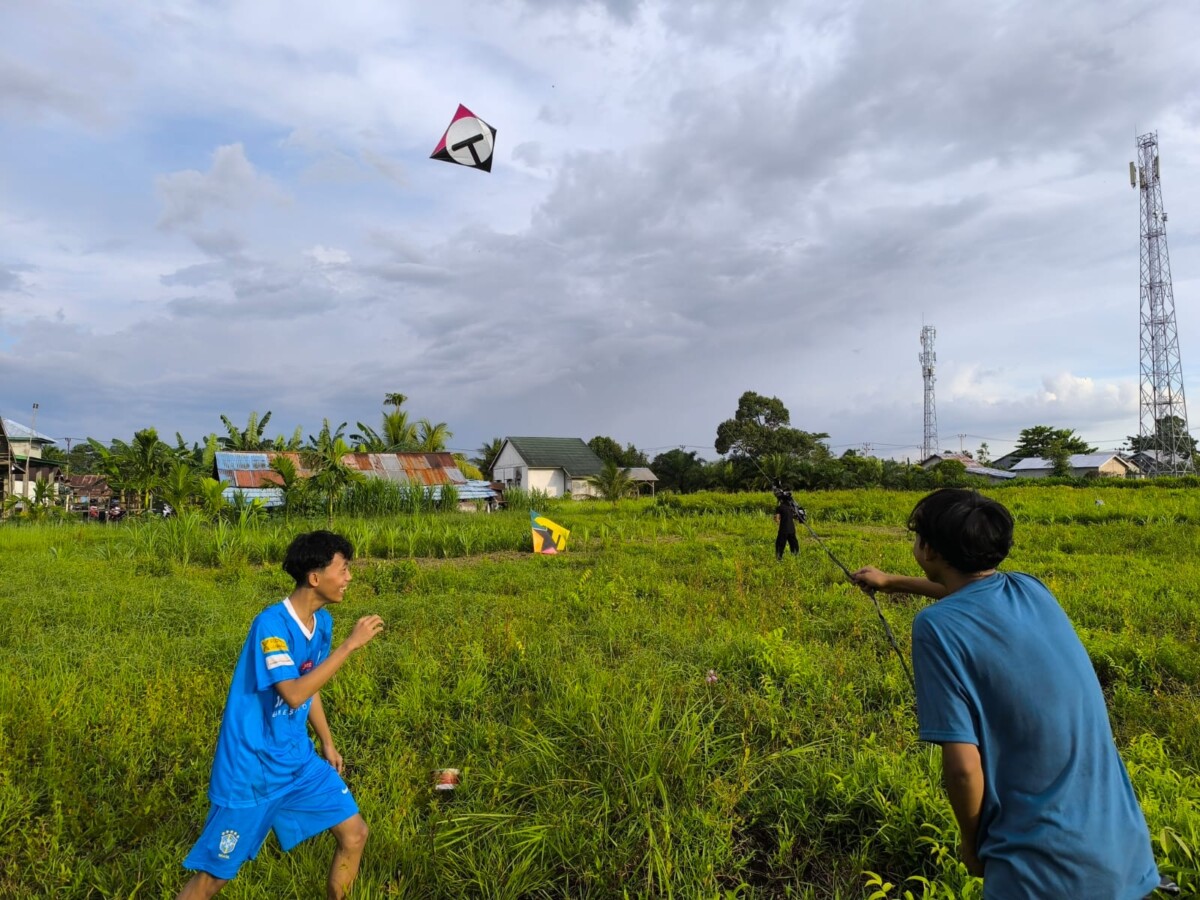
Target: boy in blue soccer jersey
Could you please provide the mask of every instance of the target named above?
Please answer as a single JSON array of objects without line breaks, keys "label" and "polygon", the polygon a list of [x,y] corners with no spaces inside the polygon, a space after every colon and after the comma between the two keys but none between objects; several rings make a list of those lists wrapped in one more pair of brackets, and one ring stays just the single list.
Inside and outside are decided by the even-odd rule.
[{"label": "boy in blue soccer jersey", "polygon": [[984,896],[987,900],[1082,898],[1090,900],[1143,900],[1160,885],[1147,825],[1114,742],[1102,691],[1088,656],[1064,611],[1046,587],[1031,575],[996,571],[1012,546],[1013,519],[1002,505],[969,490],[943,489],[921,499],[909,517],[908,527],[915,535],[912,553],[927,578],[904,577],[867,567],[853,574],[859,584],[885,592],[917,593],[940,601],[918,612],[911,629],[920,739],[941,745],[944,783],[962,835],[961,855],[969,871],[984,878]]},{"label": "boy in blue soccer jersey", "polygon": [[[201,836],[185,860],[184,867],[197,872],[178,896],[182,900],[214,897],[246,860],[254,858],[271,828],[285,851],[326,829],[332,832],[337,843],[327,883],[328,898],[344,898],[357,874],[369,830],[342,778],[343,758],[336,750],[318,693],[352,653],[370,642],[384,626],[377,614],[358,619],[350,635],[331,653],[332,620],[325,606],[340,604],[352,577],[349,566],[354,551],[347,539],[327,531],[316,531],[295,537],[286,553],[282,568],[295,580],[295,589],[287,598],[261,612],[253,622],[237,662],[221,724],[209,787],[210,810]],[[317,755],[307,729],[309,723],[321,743],[321,756]]]}]

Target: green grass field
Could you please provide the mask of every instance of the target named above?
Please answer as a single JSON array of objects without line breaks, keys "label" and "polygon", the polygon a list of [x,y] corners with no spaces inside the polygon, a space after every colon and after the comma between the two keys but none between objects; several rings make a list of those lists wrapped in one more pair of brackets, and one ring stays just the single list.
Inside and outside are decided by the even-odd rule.
[{"label": "green grass field", "polygon": [[[954,819],[940,787],[937,751],[916,741],[912,693],[868,602],[802,531],[800,557],[774,562],[768,496],[708,496],[621,504],[566,502],[542,511],[573,531],[566,555],[531,555],[525,512],[338,522],[360,551],[346,605],[334,611],[335,643],[367,612],[383,615],[388,630],[348,663],[321,694],[355,794],[372,831],[355,897],[453,898],[648,897],[980,897],[981,885],[956,863]],[[209,768],[231,670],[253,615],[291,590],[277,563],[292,534],[323,523],[280,522],[214,527],[182,519],[148,524],[0,526],[0,897],[113,898],[173,896],[187,877],[179,865],[203,823]],[[1200,805],[1200,491],[1024,488],[996,492],[1017,516],[1017,545],[1006,567],[1038,574],[1057,594],[1087,646],[1108,698],[1116,737],[1150,823],[1161,865],[1193,896],[1199,893]],[[815,529],[851,568],[869,564],[916,573],[903,523],[918,495],[873,491],[803,497]],[[237,899],[320,896],[333,842],[324,835],[284,856],[273,839],[222,895]],[[911,619],[926,600],[882,600],[906,654]],[[460,767],[462,787],[448,800],[430,790],[432,769]]]}]

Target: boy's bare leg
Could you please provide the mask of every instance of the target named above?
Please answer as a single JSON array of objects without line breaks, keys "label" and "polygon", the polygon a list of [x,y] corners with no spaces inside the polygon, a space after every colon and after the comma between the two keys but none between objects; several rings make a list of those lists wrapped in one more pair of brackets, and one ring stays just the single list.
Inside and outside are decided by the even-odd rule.
[{"label": "boy's bare leg", "polygon": [[357,875],[365,845],[369,833],[367,825],[361,814],[356,814],[330,829],[338,842],[331,865],[327,887],[327,897],[331,900],[343,900],[347,895]]},{"label": "boy's bare leg", "polygon": [[197,872],[177,896],[176,900],[209,900],[217,894],[228,881],[224,879],[220,879],[204,872]]}]

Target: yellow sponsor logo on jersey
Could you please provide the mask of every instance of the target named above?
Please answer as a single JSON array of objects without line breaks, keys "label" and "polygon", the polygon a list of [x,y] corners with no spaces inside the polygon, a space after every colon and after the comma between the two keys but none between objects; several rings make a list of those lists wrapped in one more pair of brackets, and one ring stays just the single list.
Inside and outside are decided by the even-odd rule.
[{"label": "yellow sponsor logo on jersey", "polygon": [[287,652],[288,648],[287,644],[283,639],[276,637],[269,637],[261,641],[261,648],[264,653]]}]

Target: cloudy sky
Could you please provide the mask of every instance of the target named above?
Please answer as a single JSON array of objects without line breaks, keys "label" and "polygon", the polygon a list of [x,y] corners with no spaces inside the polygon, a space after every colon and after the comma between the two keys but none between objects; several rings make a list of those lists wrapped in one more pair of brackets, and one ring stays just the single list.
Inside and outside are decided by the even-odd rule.
[{"label": "cloudy sky", "polygon": [[[146,425],[193,441],[253,412],[274,412],[268,433],[316,432],[322,420],[377,423],[386,391],[407,393],[411,414],[449,422],[455,447],[471,450],[493,435],[610,436],[654,450],[684,445],[712,458],[716,427],[747,389],[782,398],[798,428],[827,432],[836,451],[869,444],[878,456],[916,456],[922,437],[921,325],[937,327],[937,415],[943,448],[1009,450],[1020,429],[1037,423],[1074,428],[1093,443],[1110,448],[1138,429],[1138,202],[1126,176],[1138,132],[1158,131],[1185,389],[1200,404],[1200,4],[1185,2],[771,2],[767,0],[497,0],[481,3],[164,0],[155,4],[0,0],[0,414],[18,420],[54,437],[125,438]],[[491,174],[428,159],[460,102],[499,130]]]}]

